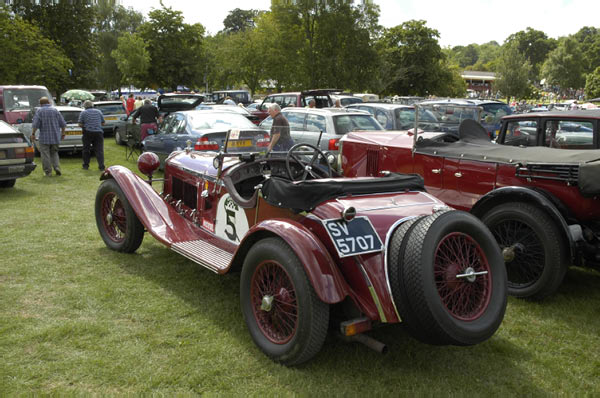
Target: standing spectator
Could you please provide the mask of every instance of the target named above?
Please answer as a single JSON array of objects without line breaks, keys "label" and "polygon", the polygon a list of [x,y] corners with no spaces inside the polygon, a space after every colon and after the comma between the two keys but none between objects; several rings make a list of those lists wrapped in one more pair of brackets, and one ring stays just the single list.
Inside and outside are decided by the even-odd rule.
[{"label": "standing spectator", "polygon": [[120,100],[122,104],[123,108],[126,112],[127,109],[127,106],[125,97],[122,94],[120,97]]},{"label": "standing spectator", "polygon": [[42,165],[45,176],[51,177],[53,168],[57,176],[62,175],[60,167],[58,151],[60,142],[65,136],[66,123],[63,117],[59,111],[51,105],[47,97],[41,97],[39,101],[41,107],[36,112],[33,118],[31,139],[35,142],[35,133],[39,128],[39,139],[38,148],[41,155]]},{"label": "standing spectator", "polygon": [[236,105],[236,104],[230,96],[226,96],[223,102],[223,104],[232,105]]},{"label": "standing spectator", "polygon": [[129,94],[128,98],[126,102],[126,107],[127,115],[129,115],[134,111],[135,107],[135,100],[133,94]]},{"label": "standing spectator", "polygon": [[341,101],[338,97],[335,101],[334,107],[337,108],[342,108]]},{"label": "standing spectator", "polygon": [[79,125],[83,130],[83,137],[82,135],[83,147],[82,155],[83,159],[83,169],[87,170],[89,167],[91,152],[91,147],[93,147],[98,164],[99,170],[105,170],[104,159],[104,150],[103,146],[104,138],[102,126],[105,122],[104,116],[100,110],[93,107],[93,103],[88,100],[84,102],[85,111],[81,112],[78,121]]},{"label": "standing spectator", "polygon": [[139,115],[141,123],[140,137],[140,141],[143,141],[148,135],[148,130],[152,129],[152,130],[156,131],[158,127],[157,123],[157,119],[160,119],[159,111],[156,107],[152,105],[150,99],[144,100],[144,105],[139,108],[131,115],[133,119],[131,123],[135,124],[136,120]]},{"label": "standing spectator", "polygon": [[141,96],[138,96],[134,104],[134,109],[137,109],[143,105],[143,101]]},{"label": "standing spectator", "polygon": [[273,119],[272,126],[270,132],[271,139],[267,150],[267,154],[273,150],[276,151],[288,151],[294,144],[290,134],[289,122],[281,112],[281,108],[277,103],[273,103],[268,110],[269,114]]}]

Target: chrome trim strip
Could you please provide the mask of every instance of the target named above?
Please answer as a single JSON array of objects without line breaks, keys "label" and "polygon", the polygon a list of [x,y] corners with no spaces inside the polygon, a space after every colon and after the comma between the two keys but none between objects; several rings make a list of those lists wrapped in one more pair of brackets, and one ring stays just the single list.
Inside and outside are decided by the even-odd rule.
[{"label": "chrome trim strip", "polygon": [[358,265],[361,272],[367,283],[369,291],[374,302],[377,308],[381,322],[387,323],[387,319],[384,312],[380,301],[373,287],[372,283],[361,262],[356,259],[356,264]]},{"label": "chrome trim strip", "polygon": [[402,322],[402,318],[401,318],[396,306],[392,291],[391,286],[388,275],[389,275],[388,270],[388,250],[391,237],[395,229],[401,224],[409,220],[418,217],[416,216],[408,216],[410,217],[405,217],[396,221],[388,230],[386,234],[385,248],[384,257],[384,266],[386,282],[387,288],[388,288],[388,292],[392,300],[393,307],[400,322]]},{"label": "chrome trim strip", "polygon": [[19,165],[27,163],[25,158],[21,158],[19,159],[10,159],[0,160],[0,165]]},{"label": "chrome trim strip", "polygon": [[0,151],[1,149],[10,148],[25,148],[29,146],[26,142],[22,143],[12,143],[0,144]]}]

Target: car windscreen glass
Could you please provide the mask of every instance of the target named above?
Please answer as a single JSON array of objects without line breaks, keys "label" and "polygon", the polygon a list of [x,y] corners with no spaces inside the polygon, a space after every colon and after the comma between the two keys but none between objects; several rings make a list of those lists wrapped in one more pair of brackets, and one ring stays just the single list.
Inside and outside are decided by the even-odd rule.
[{"label": "car windscreen glass", "polygon": [[480,105],[483,109],[481,117],[483,122],[487,124],[499,124],[502,117],[508,115],[512,114],[512,110],[508,105],[499,103],[493,103],[489,104],[484,104]]},{"label": "car windscreen glass", "polygon": [[201,113],[192,113],[188,115],[188,119],[193,130],[215,129],[226,130],[233,128],[246,129],[256,129],[255,125],[242,115],[230,112],[211,112]]},{"label": "car windscreen glass", "polygon": [[370,115],[337,115],[333,116],[333,120],[335,128],[337,134],[345,134],[351,131],[358,131],[365,130],[369,131],[378,130],[383,130],[382,126]]},{"label": "car windscreen glass", "polygon": [[[414,128],[415,118],[415,112],[414,108],[396,108],[394,111],[397,127],[402,130]],[[430,111],[426,109],[419,109],[419,127],[429,131],[432,130],[428,126],[438,122],[434,114]]]},{"label": "car windscreen glass", "polygon": [[78,119],[81,112],[82,111],[60,111],[60,112],[64,119],[67,124],[76,124],[78,123]]},{"label": "car windscreen glass", "polygon": [[436,122],[427,122],[427,126],[422,128],[431,131],[440,131],[457,133],[459,125],[463,120],[470,119],[479,121],[479,112],[480,108],[475,106],[466,106],[447,104],[419,104],[419,127],[422,127],[422,119],[421,114],[424,110],[429,111],[433,116]]},{"label": "car windscreen glass", "polygon": [[341,105],[344,106],[350,105],[352,104],[361,103],[363,102],[362,99],[358,98],[342,98],[340,101]]},{"label": "car windscreen glass", "polygon": [[270,130],[273,122],[273,119],[270,117],[272,116],[269,116],[263,120],[260,124],[259,127],[266,130]]},{"label": "car windscreen glass", "polygon": [[36,106],[39,106],[39,101],[41,97],[47,97],[52,105],[55,105],[52,98],[47,89],[33,88],[12,88],[8,89],[4,89],[3,95],[4,97],[4,109],[8,111],[20,109],[30,109]]},{"label": "car windscreen glass", "polygon": [[115,114],[124,114],[126,113],[124,107],[123,109],[123,105],[119,103],[120,104],[106,104],[98,105],[98,104],[94,106],[95,108],[100,110],[104,115]]}]

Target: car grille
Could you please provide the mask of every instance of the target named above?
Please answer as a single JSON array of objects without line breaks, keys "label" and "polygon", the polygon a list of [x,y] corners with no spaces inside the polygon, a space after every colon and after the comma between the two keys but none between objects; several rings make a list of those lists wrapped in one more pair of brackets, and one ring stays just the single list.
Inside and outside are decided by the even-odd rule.
[{"label": "car grille", "polygon": [[193,185],[187,183],[175,177],[172,177],[172,196],[174,200],[182,200],[187,207],[191,209],[197,209],[197,188]]},{"label": "car grille", "polygon": [[366,172],[368,176],[378,176],[379,174],[379,164],[378,166],[379,158],[379,150],[377,149],[367,149],[367,168]]},{"label": "car grille", "polygon": [[537,163],[539,164],[535,164],[519,165],[516,170],[516,176],[531,179],[554,180],[567,182],[570,185],[577,185],[579,170],[579,165],[568,165],[546,164]]}]

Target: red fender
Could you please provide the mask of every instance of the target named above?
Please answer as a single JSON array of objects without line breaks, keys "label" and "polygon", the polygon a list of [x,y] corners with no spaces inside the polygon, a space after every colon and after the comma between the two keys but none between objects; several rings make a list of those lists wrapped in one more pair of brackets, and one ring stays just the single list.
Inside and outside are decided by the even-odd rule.
[{"label": "red fender", "polygon": [[116,181],[127,198],[138,218],[150,234],[159,241],[169,247],[177,242],[201,239],[207,234],[177,213],[172,207],[165,203],[158,193],[144,180],[127,168],[120,166],[111,166],[100,176],[101,181],[112,178]]},{"label": "red fender", "polygon": [[341,302],[348,295],[350,290],[335,263],[323,243],[305,226],[295,221],[284,219],[269,219],[253,226],[243,239],[237,252],[235,261],[243,262],[243,258],[252,245],[264,236],[264,232],[278,236],[290,246],[302,263],[312,285],[321,301],[330,304]]}]

